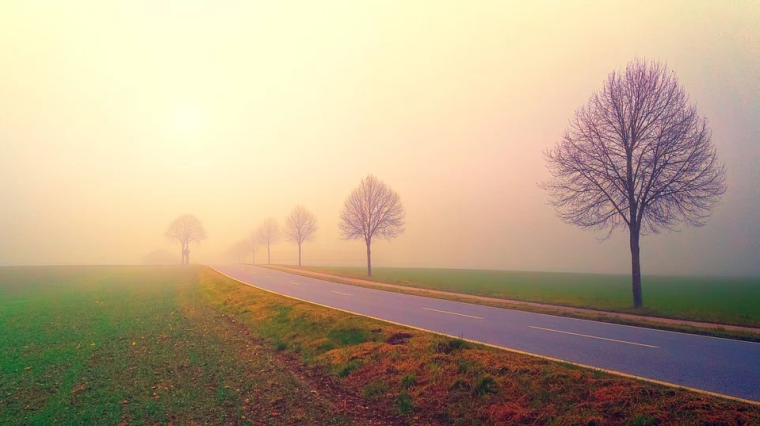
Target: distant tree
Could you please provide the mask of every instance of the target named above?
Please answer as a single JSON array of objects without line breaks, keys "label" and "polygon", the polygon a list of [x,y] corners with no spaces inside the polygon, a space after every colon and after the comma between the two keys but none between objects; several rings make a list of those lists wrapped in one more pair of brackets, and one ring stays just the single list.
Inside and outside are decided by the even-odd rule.
[{"label": "distant tree", "polygon": [[316,217],[308,210],[304,206],[298,205],[291,212],[287,217],[285,221],[285,226],[284,233],[287,240],[298,245],[298,266],[301,267],[301,246],[304,242],[313,240],[318,229],[318,223]]},{"label": "distant tree", "polygon": [[191,243],[198,243],[207,237],[205,230],[200,221],[193,215],[188,214],[179,217],[172,222],[165,233],[165,237],[170,240],[180,242],[182,251],[182,264],[189,264],[189,247]]},{"label": "distant tree", "polygon": [[261,244],[267,247],[267,264],[271,264],[271,246],[279,242],[280,236],[280,229],[279,225],[275,219],[270,217],[265,220],[260,226],[257,231]]},{"label": "distant tree", "polygon": [[614,229],[628,229],[632,264],[632,292],[634,309],[643,306],[641,283],[639,239],[641,235],[673,230],[680,222],[693,227],[704,225],[712,209],[726,190],[724,167],[718,160],[706,119],[699,115],[673,73],[660,63],[633,60],[622,73],[612,72],[599,93],[594,93],[586,105],[578,109],[561,139],[545,156],[552,178],[540,185],[548,191],[552,206],[564,222],[593,230],[606,230],[608,239]]},{"label": "distant tree", "polygon": [[372,277],[371,256],[371,245],[374,237],[382,238],[390,241],[404,232],[405,209],[398,194],[384,183],[371,174],[361,181],[359,186],[355,188],[345,201],[341,212],[339,225],[341,237],[346,240],[352,240],[363,239],[366,245],[367,261],[367,276]]},{"label": "distant tree", "polygon": [[252,265],[255,265],[256,254],[259,248],[262,244],[261,238],[258,232],[254,231],[250,231],[248,239],[248,249],[252,254]]},{"label": "distant tree", "polygon": [[243,239],[236,242],[231,246],[229,250],[229,254],[233,261],[239,263],[244,263],[246,255],[249,251],[249,242],[247,239]]}]

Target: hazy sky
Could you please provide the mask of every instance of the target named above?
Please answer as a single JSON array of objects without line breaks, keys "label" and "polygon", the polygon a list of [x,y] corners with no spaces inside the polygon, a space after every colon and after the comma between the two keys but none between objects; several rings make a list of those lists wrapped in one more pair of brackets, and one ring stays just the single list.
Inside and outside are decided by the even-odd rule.
[{"label": "hazy sky", "polygon": [[[216,262],[227,248],[270,215],[281,221],[294,205],[303,204],[317,215],[321,226],[316,241],[303,247],[305,264],[362,264],[362,242],[342,242],[338,237],[338,215],[344,199],[366,174],[374,173],[399,193],[407,208],[407,232],[392,243],[378,243],[373,250],[376,266],[428,266],[627,273],[631,261],[624,233],[600,244],[595,234],[561,223],[536,184],[549,176],[541,153],[556,142],[572,115],[601,86],[608,73],[638,56],[667,62],[711,126],[720,157],[727,165],[729,190],[706,227],[642,239],[642,269],[645,274],[760,274],[760,1],[623,1],[317,1],[167,0],[83,1],[3,0],[0,4],[0,264],[139,263],[143,255],[159,248],[180,252],[162,237],[169,222],[182,213],[193,213],[202,220],[210,237],[191,251],[192,260]],[[273,252],[273,262],[295,262],[296,247],[281,242]]]}]

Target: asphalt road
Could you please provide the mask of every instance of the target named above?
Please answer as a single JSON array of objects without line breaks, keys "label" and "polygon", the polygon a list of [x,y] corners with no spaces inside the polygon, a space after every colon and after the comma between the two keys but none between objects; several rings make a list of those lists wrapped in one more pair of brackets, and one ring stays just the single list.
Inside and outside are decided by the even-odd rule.
[{"label": "asphalt road", "polygon": [[504,309],[404,294],[347,285],[285,273],[264,268],[241,265],[213,266],[222,273],[245,283],[282,294],[365,315],[498,346],[707,391],[760,402],[760,344],[756,343],[655,330]]}]

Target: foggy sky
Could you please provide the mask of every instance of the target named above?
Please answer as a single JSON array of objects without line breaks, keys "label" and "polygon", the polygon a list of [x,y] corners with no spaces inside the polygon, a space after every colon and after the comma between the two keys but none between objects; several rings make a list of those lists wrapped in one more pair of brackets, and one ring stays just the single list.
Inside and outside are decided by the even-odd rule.
[{"label": "foggy sky", "polygon": [[[131,264],[157,249],[180,251],[162,237],[167,225],[180,214],[193,213],[203,221],[210,238],[190,250],[192,261],[222,262],[225,250],[270,215],[281,221],[297,203],[314,211],[321,225],[315,241],[304,246],[304,264],[361,265],[364,260],[363,242],[342,242],[338,236],[338,215],[344,199],[366,174],[374,173],[399,193],[407,209],[407,233],[391,243],[379,242],[372,248],[375,266],[423,266],[625,273],[631,269],[627,235],[620,233],[600,244],[597,235],[560,222],[537,183],[549,177],[541,153],[557,141],[573,114],[600,87],[608,74],[637,56],[666,62],[709,123],[720,158],[727,166],[729,188],[706,227],[642,238],[643,274],[760,275],[760,3],[756,1],[571,2],[441,1],[163,1],[7,0],[0,3],[0,264]],[[274,263],[296,262],[298,252],[293,244],[281,243],[272,252]]]}]

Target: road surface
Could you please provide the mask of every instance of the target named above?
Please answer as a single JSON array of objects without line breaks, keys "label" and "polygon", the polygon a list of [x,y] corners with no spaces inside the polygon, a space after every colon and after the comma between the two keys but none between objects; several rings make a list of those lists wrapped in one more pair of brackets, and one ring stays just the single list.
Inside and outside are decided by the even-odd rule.
[{"label": "road surface", "polygon": [[568,318],[424,297],[347,285],[246,265],[213,266],[219,272],[244,283],[285,295],[360,314],[493,345],[599,368],[748,400],[760,402],[760,343],[717,338]]}]

